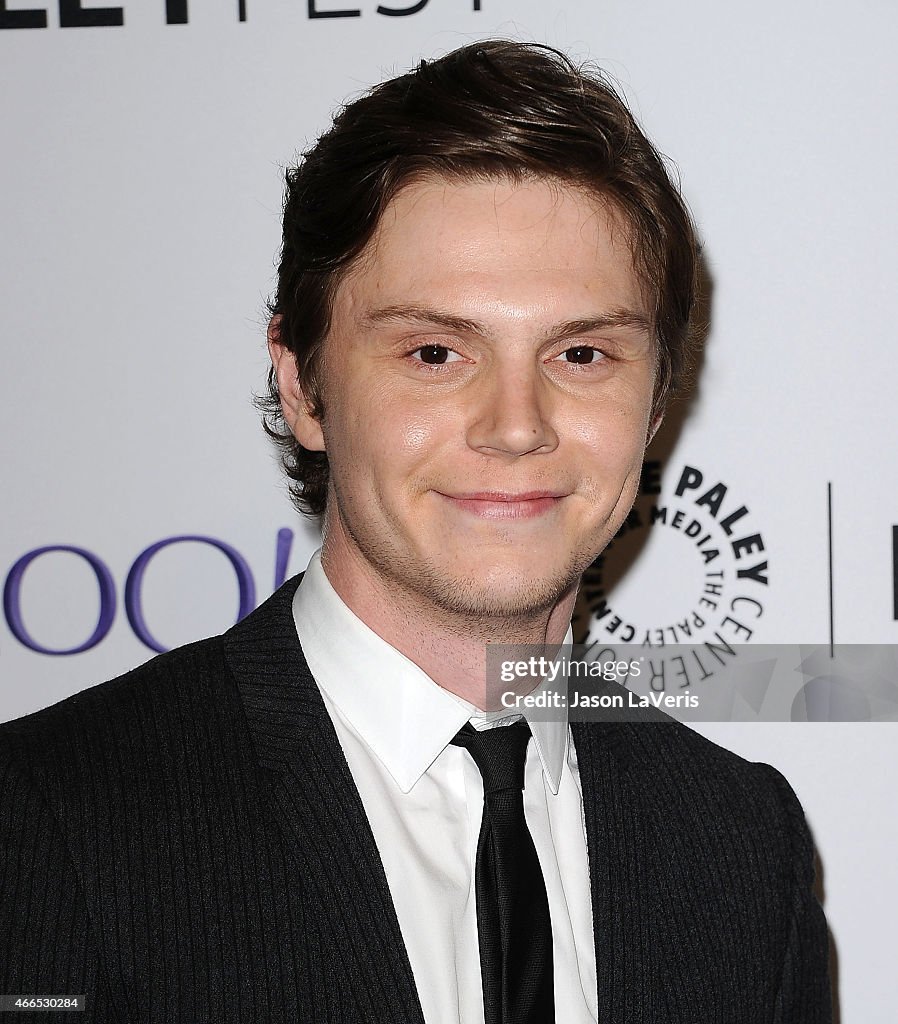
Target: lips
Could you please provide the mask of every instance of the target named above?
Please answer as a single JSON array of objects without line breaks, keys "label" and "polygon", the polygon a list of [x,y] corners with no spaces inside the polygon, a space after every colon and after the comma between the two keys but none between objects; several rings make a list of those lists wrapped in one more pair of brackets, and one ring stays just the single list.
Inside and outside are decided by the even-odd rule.
[{"label": "lips", "polygon": [[469,492],[458,494],[446,495],[461,500],[478,500],[494,502],[505,502],[514,503],[533,500],[540,500],[546,498],[559,498],[564,496],[563,492],[544,490],[535,490],[523,492],[505,492],[493,491]]},{"label": "lips", "polygon": [[523,492],[501,492],[487,491],[456,494],[447,494],[440,492],[445,499],[461,510],[485,519],[524,519],[536,517],[554,510],[566,495],[561,492],[535,490]]}]

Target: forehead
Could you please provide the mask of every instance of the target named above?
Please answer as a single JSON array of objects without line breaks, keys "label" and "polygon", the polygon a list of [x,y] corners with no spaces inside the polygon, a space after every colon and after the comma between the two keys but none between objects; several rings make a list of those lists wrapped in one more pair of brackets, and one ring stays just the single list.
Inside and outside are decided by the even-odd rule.
[{"label": "forehead", "polygon": [[500,177],[460,181],[429,176],[404,186],[385,208],[372,239],[338,289],[337,296],[353,306],[370,301],[385,302],[413,298],[440,298],[455,305],[473,291],[481,297],[493,292],[498,303],[505,300],[521,309],[543,297],[586,306],[604,302],[648,312],[644,294],[634,267],[626,220],[611,204],[600,197],[554,179],[526,178],[517,182]]}]

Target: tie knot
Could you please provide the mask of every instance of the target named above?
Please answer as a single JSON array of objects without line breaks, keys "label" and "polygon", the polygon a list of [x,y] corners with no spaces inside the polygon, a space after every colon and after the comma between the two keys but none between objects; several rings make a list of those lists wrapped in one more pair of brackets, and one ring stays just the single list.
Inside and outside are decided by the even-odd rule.
[{"label": "tie knot", "polygon": [[485,795],[503,790],[524,790],[524,769],[527,746],[531,735],[529,726],[522,720],[508,726],[500,726],[478,731],[467,723],[450,742],[468,750],[482,775]]}]

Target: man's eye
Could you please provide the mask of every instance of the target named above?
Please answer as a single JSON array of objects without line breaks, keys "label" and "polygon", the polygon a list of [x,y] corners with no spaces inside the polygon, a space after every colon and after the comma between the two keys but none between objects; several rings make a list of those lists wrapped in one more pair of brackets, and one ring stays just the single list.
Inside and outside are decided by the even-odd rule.
[{"label": "man's eye", "polygon": [[604,358],[603,353],[594,347],[588,346],[577,346],[565,350],[561,355],[566,362],[577,364],[591,364],[599,361]]},{"label": "man's eye", "polygon": [[429,365],[441,365],[451,361],[455,361],[461,358],[458,354],[446,347],[441,345],[426,345],[416,350],[411,354],[418,357],[420,361]]}]

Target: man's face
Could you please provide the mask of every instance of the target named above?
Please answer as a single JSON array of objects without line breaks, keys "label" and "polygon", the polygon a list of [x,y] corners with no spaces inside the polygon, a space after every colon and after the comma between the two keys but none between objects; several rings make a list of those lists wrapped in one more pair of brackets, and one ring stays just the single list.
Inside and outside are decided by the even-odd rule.
[{"label": "man's face", "polygon": [[330,332],[324,343],[321,375],[324,416],[319,424],[299,405],[292,410],[294,430],[305,447],[327,450],[331,476],[324,545],[325,564],[332,579],[368,579],[430,610],[479,617],[529,616],[552,608],[614,535],[634,501],[650,422],[655,364],[649,309],[633,265],[622,220],[596,198],[549,180],[456,182],[430,179],[405,187],[388,206],[370,246],[337,289]]}]

